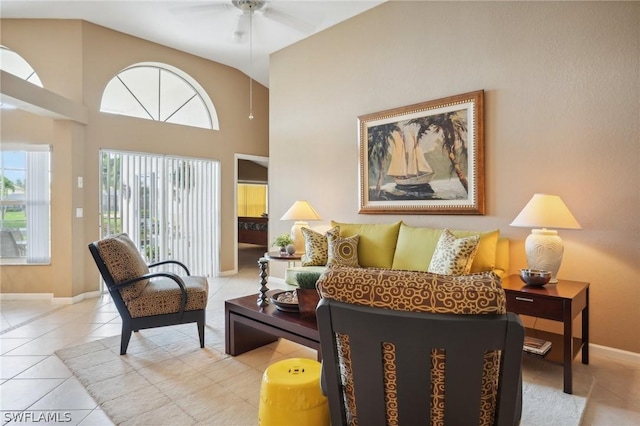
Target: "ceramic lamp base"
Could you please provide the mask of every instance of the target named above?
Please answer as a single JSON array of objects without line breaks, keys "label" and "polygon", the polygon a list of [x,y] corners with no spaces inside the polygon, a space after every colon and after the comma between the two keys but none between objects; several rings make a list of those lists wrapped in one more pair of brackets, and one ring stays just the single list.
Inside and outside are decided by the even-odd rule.
[{"label": "ceramic lamp base", "polygon": [[529,269],[547,270],[551,272],[551,278],[549,283],[557,283],[558,281],[556,276],[562,260],[564,248],[562,240],[555,230],[539,229],[533,229],[531,234],[527,238],[525,242],[525,250]]},{"label": "ceramic lamp base", "polygon": [[304,237],[301,231],[301,227],[309,227],[308,223],[304,221],[296,221],[292,227],[290,235],[293,241],[293,245],[295,246],[295,254],[300,255],[305,253],[305,244]]}]

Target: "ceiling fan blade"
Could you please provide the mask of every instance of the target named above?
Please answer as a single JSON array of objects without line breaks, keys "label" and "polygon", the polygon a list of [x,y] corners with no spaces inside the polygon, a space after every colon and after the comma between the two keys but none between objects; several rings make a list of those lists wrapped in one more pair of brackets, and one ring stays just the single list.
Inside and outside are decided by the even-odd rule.
[{"label": "ceiling fan blade", "polygon": [[283,25],[291,28],[301,33],[306,34],[310,34],[314,32],[316,28],[316,26],[304,20],[287,13],[278,10],[271,7],[265,7],[263,10],[263,14],[265,18],[271,19]]},{"label": "ceiling fan blade", "polygon": [[233,8],[232,5],[227,2],[217,1],[213,2],[209,1],[210,2],[202,2],[202,4],[184,4],[175,6],[170,9],[172,12],[179,13],[207,13],[211,12],[213,13],[230,11]]}]

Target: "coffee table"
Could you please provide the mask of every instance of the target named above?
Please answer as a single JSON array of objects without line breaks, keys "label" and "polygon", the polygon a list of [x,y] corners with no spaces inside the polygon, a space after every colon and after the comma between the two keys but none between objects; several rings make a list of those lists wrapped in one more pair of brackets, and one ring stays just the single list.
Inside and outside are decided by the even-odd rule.
[{"label": "coffee table", "polygon": [[[273,342],[281,337],[317,350],[319,360],[321,360],[319,335],[315,318],[301,318],[298,312],[281,312],[271,302],[262,308],[256,304],[256,295],[250,295],[225,301],[225,353],[235,356]],[[273,294],[284,290],[271,290],[266,293],[269,299]]]}]

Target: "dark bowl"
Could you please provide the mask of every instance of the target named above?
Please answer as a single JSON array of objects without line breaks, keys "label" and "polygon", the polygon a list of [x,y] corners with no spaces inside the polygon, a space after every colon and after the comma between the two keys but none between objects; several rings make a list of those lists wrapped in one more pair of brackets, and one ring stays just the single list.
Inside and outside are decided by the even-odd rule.
[{"label": "dark bowl", "polygon": [[526,285],[531,286],[543,286],[549,282],[551,278],[551,272],[546,270],[526,269],[520,269],[520,278]]}]

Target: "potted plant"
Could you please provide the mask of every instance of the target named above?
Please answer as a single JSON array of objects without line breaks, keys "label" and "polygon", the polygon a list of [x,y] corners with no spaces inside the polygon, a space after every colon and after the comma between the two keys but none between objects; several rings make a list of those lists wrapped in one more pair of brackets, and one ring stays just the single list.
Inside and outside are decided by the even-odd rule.
[{"label": "potted plant", "polygon": [[280,248],[280,252],[286,252],[286,247],[294,242],[291,238],[289,233],[285,233],[275,238],[273,242],[273,245],[278,247]]},{"label": "potted plant", "polygon": [[321,274],[314,272],[304,272],[296,275],[296,279],[299,287],[296,291],[298,300],[299,310],[301,317],[315,317],[316,313],[316,308],[320,300],[320,296],[316,288],[316,283]]}]

